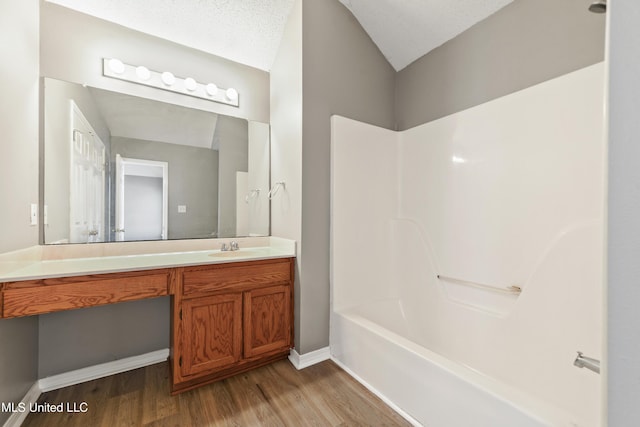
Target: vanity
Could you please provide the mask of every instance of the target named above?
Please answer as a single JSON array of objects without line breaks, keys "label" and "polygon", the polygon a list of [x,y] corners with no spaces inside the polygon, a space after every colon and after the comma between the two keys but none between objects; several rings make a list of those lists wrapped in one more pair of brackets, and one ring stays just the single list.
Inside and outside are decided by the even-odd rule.
[{"label": "vanity", "polygon": [[[0,260],[0,318],[12,318],[166,296],[171,296],[170,346],[171,392],[175,394],[288,357],[293,341],[293,292],[295,249],[294,243],[283,239],[265,237],[256,239],[264,246],[243,247],[236,251],[202,250],[98,256],[81,258],[66,254],[56,254],[56,247],[37,247]],[[117,253],[117,247],[108,244],[110,252]],[[89,245],[95,253],[98,245]],[[81,250],[82,246],[72,245]]]}]

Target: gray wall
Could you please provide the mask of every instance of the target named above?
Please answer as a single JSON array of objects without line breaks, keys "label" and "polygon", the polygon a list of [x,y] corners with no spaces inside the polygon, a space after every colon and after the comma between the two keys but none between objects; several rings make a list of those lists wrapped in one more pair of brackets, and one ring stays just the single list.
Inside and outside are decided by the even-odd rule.
[{"label": "gray wall", "polygon": [[[213,232],[217,231],[218,209],[218,151],[205,148],[201,148],[151,141],[147,141],[118,137],[112,137],[111,141],[112,157],[111,162],[115,165],[115,157],[117,153],[123,157],[167,162],[169,171],[168,194],[168,239],[211,237]],[[178,205],[187,205],[187,213],[178,213]],[[112,173],[116,174],[114,166]]]},{"label": "gray wall", "polygon": [[462,110],[604,60],[604,46],[605,16],[587,12],[588,0],[516,0],[490,17],[424,56],[396,74],[396,104],[397,130],[404,130]]},{"label": "gray wall", "polygon": [[640,325],[640,288],[638,279],[640,275],[640,167],[640,84],[638,80],[640,73],[640,3],[636,0],[618,0],[609,2],[609,139],[608,262],[608,294],[607,298],[608,324],[607,363],[608,395],[608,427],[630,427],[640,425],[640,341],[639,337]]},{"label": "gray wall", "polygon": [[[0,1],[0,55],[3,59],[0,69],[1,94],[0,99],[0,128],[2,132],[2,141],[0,145],[0,198],[2,205],[0,212],[0,253],[32,246],[38,244],[38,228],[29,225],[29,204],[38,202],[38,136],[39,128],[38,98],[39,90],[38,67],[38,0],[24,0],[19,2]],[[37,349],[38,323],[36,317],[0,320],[0,402],[18,402],[37,379]],[[0,424],[4,423],[10,414],[0,412]]]},{"label": "gray wall", "polygon": [[170,297],[161,297],[153,299],[115,304],[91,308],[58,312],[39,316],[39,353],[39,362],[38,377],[41,378],[77,369],[127,357],[134,356],[169,347],[170,315]]},{"label": "gray wall", "polygon": [[219,184],[218,201],[218,237],[236,237],[236,171],[248,172],[248,121],[220,115],[218,118],[214,135],[214,145],[219,146],[219,159],[218,180]]},{"label": "gray wall", "polygon": [[29,220],[30,204],[38,202],[38,152],[39,124],[38,31],[38,0],[28,0],[20,3],[2,1],[0,5],[0,52],[3,58],[0,73],[2,85],[0,100],[0,127],[2,131],[0,179],[0,195],[3,201],[10,199],[11,203],[3,203],[3,207],[0,211],[0,253],[28,247],[38,243],[38,227],[30,226]]},{"label": "gray wall", "polygon": [[394,128],[394,71],[377,47],[348,10],[336,0],[302,0],[303,82],[302,213],[301,263],[300,306],[296,314],[300,317],[299,333],[300,339],[298,351],[303,353],[327,346],[329,333],[329,226],[330,174],[330,116],[336,114],[388,128]]}]

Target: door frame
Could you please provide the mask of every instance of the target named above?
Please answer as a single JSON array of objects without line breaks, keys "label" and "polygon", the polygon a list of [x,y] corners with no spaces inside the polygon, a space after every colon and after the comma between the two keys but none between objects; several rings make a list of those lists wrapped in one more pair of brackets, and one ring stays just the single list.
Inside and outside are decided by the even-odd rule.
[{"label": "door frame", "polygon": [[[146,174],[142,171],[160,168],[162,181],[162,223],[161,240],[168,240],[168,162],[142,159],[128,158],[123,157],[119,154],[116,154],[115,217],[115,225],[114,232],[116,241],[126,241],[125,236],[126,231],[125,226],[125,205],[124,201],[125,189],[125,181],[124,177],[127,175],[136,176],[156,176],[158,175]],[[137,172],[130,171],[134,168]]]}]

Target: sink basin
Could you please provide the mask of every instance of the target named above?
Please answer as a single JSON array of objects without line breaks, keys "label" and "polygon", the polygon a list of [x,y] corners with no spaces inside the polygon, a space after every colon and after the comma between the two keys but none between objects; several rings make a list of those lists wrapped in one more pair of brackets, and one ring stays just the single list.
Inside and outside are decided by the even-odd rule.
[{"label": "sink basin", "polygon": [[256,251],[239,249],[235,251],[217,251],[210,254],[208,256],[219,258],[234,258],[248,256],[255,256],[260,254],[260,252]]}]

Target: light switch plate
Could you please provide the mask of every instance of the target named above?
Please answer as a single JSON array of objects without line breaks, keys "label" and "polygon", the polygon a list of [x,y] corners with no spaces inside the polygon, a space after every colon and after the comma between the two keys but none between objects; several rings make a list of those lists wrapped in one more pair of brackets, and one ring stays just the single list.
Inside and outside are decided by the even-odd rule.
[{"label": "light switch plate", "polygon": [[30,217],[30,225],[34,226],[38,224],[38,205],[34,203],[31,204]]},{"label": "light switch plate", "polygon": [[186,205],[178,205],[178,213],[186,213],[187,207]]}]

